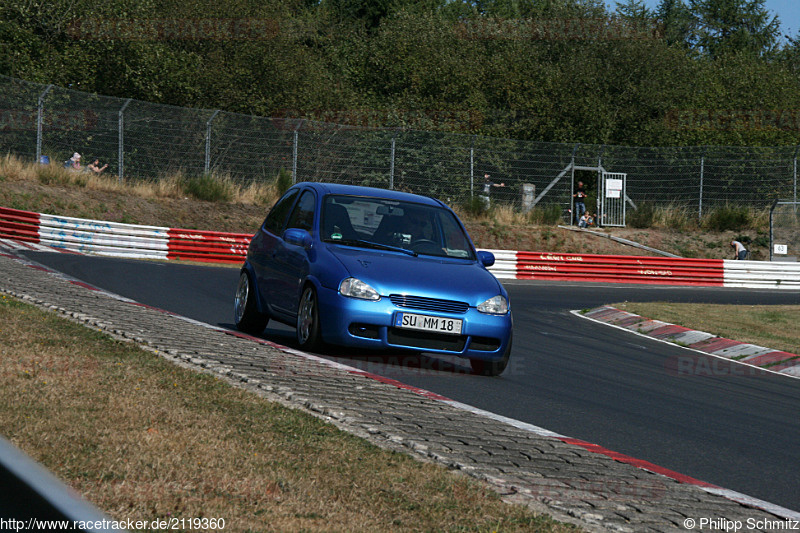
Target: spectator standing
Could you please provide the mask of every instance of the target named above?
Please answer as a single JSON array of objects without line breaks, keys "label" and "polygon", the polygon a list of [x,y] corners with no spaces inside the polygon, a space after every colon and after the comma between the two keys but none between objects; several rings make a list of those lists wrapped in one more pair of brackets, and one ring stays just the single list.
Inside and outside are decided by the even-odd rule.
[{"label": "spectator standing", "polygon": [[585,203],[586,193],[585,187],[582,181],[578,181],[576,190],[573,196],[574,200],[575,216],[575,220],[580,226],[580,220],[583,215],[586,211]]},{"label": "spectator standing", "polygon": [[490,201],[491,191],[492,187],[505,187],[504,183],[497,184],[491,181],[489,173],[485,173],[484,178],[484,182],[482,191],[480,195],[487,210],[490,206]]}]

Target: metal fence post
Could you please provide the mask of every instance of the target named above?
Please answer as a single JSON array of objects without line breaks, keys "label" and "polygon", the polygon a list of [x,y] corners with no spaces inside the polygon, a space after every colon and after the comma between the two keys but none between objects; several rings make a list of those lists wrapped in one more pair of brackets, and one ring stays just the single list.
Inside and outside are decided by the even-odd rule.
[{"label": "metal fence post", "polygon": [[38,100],[37,123],[36,159],[36,163],[39,163],[41,158],[43,129],[43,121],[44,99],[53,86],[54,85],[50,83],[40,95]]},{"label": "metal fence post", "polygon": [[[603,204],[602,202],[604,191],[601,190],[604,185],[602,177],[604,171],[602,164],[602,156],[606,146],[602,145],[599,152],[598,157],[598,163],[597,165],[598,169],[597,186],[596,207],[595,214],[596,212],[600,218],[606,213],[601,213],[602,208]],[[597,224],[600,226],[600,223]],[[602,223],[602,217],[601,220]]]},{"label": "metal fence post", "polygon": [[396,142],[397,130],[395,130],[391,142],[390,168],[390,172],[389,189],[393,190],[394,175],[395,161],[395,154]]},{"label": "metal fence post", "polygon": [[210,159],[211,137],[211,124],[214,119],[220,112],[220,110],[215,110],[211,117],[209,119],[206,124],[205,151],[205,157],[204,172],[208,175],[210,168]]},{"label": "metal fence post", "polygon": [[797,161],[798,151],[800,151],[800,144],[796,148],[793,159],[793,200],[795,203],[795,211],[797,208]]},{"label": "metal fence post", "polygon": [[[575,208],[574,203],[575,199],[573,195],[575,194],[575,156],[581,144],[582,143],[576,143],[572,151],[570,162],[570,209],[569,207],[570,226],[575,225],[575,215],[574,217]],[[599,217],[599,212],[597,211],[598,215]]]},{"label": "metal fence post", "polygon": [[705,157],[704,153],[701,157],[700,172],[700,178],[699,201],[699,209],[698,220],[702,219],[703,190],[704,172],[704,163]]},{"label": "metal fence post", "polygon": [[298,123],[294,130],[293,139],[293,152],[292,175],[292,184],[297,183],[296,178],[297,172],[298,150],[298,130],[302,125],[305,119],[301,119]]},{"label": "metal fence post", "polygon": [[118,112],[118,178],[119,182],[122,182],[124,178],[124,111],[133,99],[128,98]]},{"label": "metal fence post", "polygon": [[771,262],[773,261],[774,237],[774,230],[773,221],[774,211],[780,200],[776,198],[773,202],[770,208],[769,225],[769,238],[770,242],[769,247],[769,261]]},{"label": "metal fence post", "polygon": [[477,135],[473,135],[472,137],[470,151],[470,199],[472,200],[474,197],[474,146]]}]

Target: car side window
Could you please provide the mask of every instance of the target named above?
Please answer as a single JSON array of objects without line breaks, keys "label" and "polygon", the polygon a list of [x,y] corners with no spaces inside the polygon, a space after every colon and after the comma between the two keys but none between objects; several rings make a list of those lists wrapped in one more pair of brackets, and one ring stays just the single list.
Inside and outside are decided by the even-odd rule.
[{"label": "car side window", "polygon": [[466,236],[461,228],[457,223],[454,217],[442,212],[439,218],[445,241],[445,253],[449,256],[453,257],[468,258],[472,256],[471,247]]},{"label": "car side window", "polygon": [[275,234],[279,234],[282,228],[288,214],[296,198],[299,191],[295,190],[290,192],[280,199],[277,202],[270,211],[265,220],[263,226],[268,232]]},{"label": "car side window", "polygon": [[313,227],[315,205],[316,203],[314,194],[310,191],[305,191],[301,196],[294,209],[290,217],[287,228],[296,228],[306,230],[311,232]]}]

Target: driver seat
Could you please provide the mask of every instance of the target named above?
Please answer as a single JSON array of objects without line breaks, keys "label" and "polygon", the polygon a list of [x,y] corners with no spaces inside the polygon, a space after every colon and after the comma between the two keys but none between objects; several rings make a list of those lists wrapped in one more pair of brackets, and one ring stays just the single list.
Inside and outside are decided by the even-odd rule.
[{"label": "driver seat", "polygon": [[394,235],[402,232],[404,226],[402,217],[394,215],[384,215],[381,220],[372,237],[374,241],[384,244],[394,245],[393,238]]},{"label": "driver seat", "polygon": [[356,240],[360,238],[355,229],[353,227],[348,212],[344,206],[336,204],[329,204],[325,206],[324,214],[323,232],[322,239],[329,239],[336,233],[341,234],[341,240]]}]

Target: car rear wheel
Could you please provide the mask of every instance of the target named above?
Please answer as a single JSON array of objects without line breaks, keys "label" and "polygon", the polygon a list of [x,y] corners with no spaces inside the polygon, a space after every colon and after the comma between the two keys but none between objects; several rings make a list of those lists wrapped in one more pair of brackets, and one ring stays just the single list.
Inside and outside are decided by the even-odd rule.
[{"label": "car rear wheel", "polygon": [[311,286],[307,286],[303,291],[298,307],[297,318],[297,339],[299,344],[303,349],[312,350],[316,350],[322,347],[322,341],[320,333],[318,301],[315,289]]},{"label": "car rear wheel", "polygon": [[248,271],[241,271],[239,282],[235,296],[234,307],[234,321],[237,329],[246,333],[254,335],[260,334],[265,328],[269,320],[268,316],[257,311],[254,290]]},{"label": "car rear wheel", "polygon": [[512,338],[509,338],[507,348],[502,358],[498,360],[492,361],[477,359],[470,359],[470,363],[474,373],[479,375],[488,376],[499,376],[506,368],[509,362],[512,344]]}]

